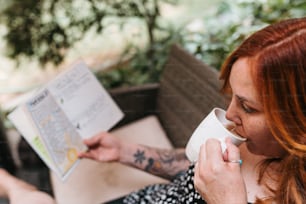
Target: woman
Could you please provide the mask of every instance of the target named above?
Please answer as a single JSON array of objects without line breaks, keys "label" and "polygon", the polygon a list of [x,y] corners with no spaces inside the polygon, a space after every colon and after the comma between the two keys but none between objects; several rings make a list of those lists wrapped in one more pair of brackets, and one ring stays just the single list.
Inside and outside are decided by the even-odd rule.
[{"label": "woman", "polygon": [[[306,18],[288,20],[268,27],[252,35],[228,57],[223,66],[220,77],[224,80],[223,90],[232,94],[232,99],[227,111],[227,118],[235,122],[239,134],[247,138],[246,146],[248,151],[257,155],[262,155],[266,157],[260,167],[261,173],[258,178],[259,182],[271,188],[269,196],[264,199],[258,199],[258,203],[262,200],[270,200],[276,203],[306,203],[306,177],[305,173],[306,141],[306,69]],[[206,200],[214,199],[218,200],[218,195],[212,196],[214,188],[231,184],[222,179],[222,185],[219,180],[214,180],[214,185],[207,186],[207,182],[211,182],[209,177],[215,176],[230,171],[236,176],[234,181],[227,180],[236,184],[244,191],[245,190],[239,169],[231,169],[231,166],[223,166],[215,160],[210,160],[202,157],[196,168],[195,179],[196,187]],[[202,149],[202,153],[218,147],[215,143],[211,142]],[[233,147],[233,151],[228,154],[239,154],[239,150]],[[243,196],[238,192],[227,192],[234,196]],[[213,168],[218,170],[207,173],[207,168]]]},{"label": "woman", "polygon": [[[236,124],[237,134],[247,138],[247,142],[238,148],[227,139],[227,151],[222,155],[220,143],[213,139],[208,140],[201,148],[199,160],[194,167],[187,160],[183,149],[172,150],[160,150],[134,144],[123,143],[108,133],[102,133],[84,142],[89,148],[88,152],[80,153],[81,158],[89,158],[101,161],[117,161],[172,180],[169,184],[153,185],[133,193],[122,199],[121,203],[207,203],[211,204],[230,203],[236,204],[255,203],[301,204],[306,202],[305,184],[306,180],[305,170],[306,166],[306,102],[306,18],[300,18],[283,21],[267,27],[252,35],[228,57],[221,70],[221,79],[224,79],[224,91],[231,94],[232,98],[226,113],[227,118]],[[226,161],[235,161],[243,159],[243,165]],[[193,180],[193,170],[196,172]]]}]

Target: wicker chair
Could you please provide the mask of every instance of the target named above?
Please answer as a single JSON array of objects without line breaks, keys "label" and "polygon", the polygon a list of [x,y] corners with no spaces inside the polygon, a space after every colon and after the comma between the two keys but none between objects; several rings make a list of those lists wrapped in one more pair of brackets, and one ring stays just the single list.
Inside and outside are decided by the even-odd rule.
[{"label": "wicker chair", "polygon": [[111,95],[125,113],[125,117],[117,127],[131,122],[137,119],[153,114],[157,116],[167,135],[174,147],[184,147],[193,131],[204,117],[215,107],[225,108],[225,98],[220,92],[220,83],[217,70],[208,66],[200,61],[177,45],[174,45],[170,52],[169,58],[166,64],[159,84],[151,84],[135,87],[121,88],[110,90]]}]

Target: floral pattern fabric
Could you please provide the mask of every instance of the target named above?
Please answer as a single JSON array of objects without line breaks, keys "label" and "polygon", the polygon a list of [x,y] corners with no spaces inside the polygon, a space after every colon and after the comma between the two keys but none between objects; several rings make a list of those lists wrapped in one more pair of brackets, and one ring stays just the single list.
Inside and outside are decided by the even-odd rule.
[{"label": "floral pattern fabric", "polygon": [[132,193],[126,197],[124,199],[123,203],[128,204],[187,204],[204,204],[206,203],[196,191],[194,187],[193,181],[194,173],[194,165],[191,165],[185,174],[182,175],[173,180],[171,183],[163,184],[156,184],[148,186],[138,191]]}]

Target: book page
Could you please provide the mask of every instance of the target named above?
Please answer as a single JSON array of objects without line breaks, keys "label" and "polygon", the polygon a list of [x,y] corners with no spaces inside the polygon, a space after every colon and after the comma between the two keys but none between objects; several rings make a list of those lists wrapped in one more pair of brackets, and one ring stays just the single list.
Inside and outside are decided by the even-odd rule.
[{"label": "book page", "polygon": [[17,130],[22,133],[22,135],[29,144],[37,153],[40,157],[50,169],[56,172],[57,172],[57,169],[50,156],[47,150],[45,145],[40,137],[38,132],[34,125],[32,120],[30,119],[23,106],[16,108],[12,113],[11,112],[8,116],[9,120],[13,122]]},{"label": "book page", "polygon": [[84,63],[78,63],[59,77],[54,80],[48,85],[48,89],[74,126],[82,137],[83,138],[89,138],[102,131],[107,131],[117,123],[123,116],[122,112],[97,79]]},{"label": "book page", "polygon": [[26,103],[27,110],[32,117],[33,122],[35,123],[41,137],[54,163],[57,168],[57,170],[61,177],[64,177],[68,172],[76,163],[78,159],[77,152],[86,150],[86,146],[82,143],[82,139],[69,120],[65,114],[57,104],[53,97],[47,89],[44,89],[37,94],[31,100]]}]

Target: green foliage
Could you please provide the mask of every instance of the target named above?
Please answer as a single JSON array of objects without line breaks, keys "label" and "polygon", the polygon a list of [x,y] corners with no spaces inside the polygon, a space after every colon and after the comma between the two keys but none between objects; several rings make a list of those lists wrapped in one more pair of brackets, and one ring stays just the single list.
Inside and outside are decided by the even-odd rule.
[{"label": "green foliage", "polygon": [[174,4],[177,0],[105,0],[101,1],[97,0],[24,0],[11,0],[6,6],[1,13],[1,21],[6,24],[8,31],[5,37],[8,45],[8,56],[17,59],[22,56],[37,58],[42,65],[49,62],[59,64],[63,59],[69,48],[73,46],[76,42],[83,38],[87,31],[93,29],[98,33],[102,32],[107,25],[106,20],[108,18],[114,17],[123,21],[118,23],[124,23],[131,18],[137,18],[143,20],[146,26],[149,38],[149,43],[154,43],[154,29],[158,29],[156,22],[160,15],[159,8],[161,2]]},{"label": "green foliage", "polygon": [[13,0],[4,10],[1,18],[8,28],[8,32],[6,36],[7,45],[10,47],[8,55],[13,58],[17,59],[22,56],[37,58],[42,65],[49,62],[59,64],[63,60],[68,49],[72,47],[75,43],[83,38],[87,31],[94,29],[95,33],[101,33],[104,28],[108,26],[107,20],[110,18],[115,18],[119,28],[132,19],[137,19],[143,22],[145,26],[148,43],[145,49],[140,49],[135,45],[129,44],[121,59],[127,58],[124,56],[134,56],[129,64],[107,72],[97,73],[97,76],[105,86],[109,88],[119,86],[140,84],[158,81],[159,76],[167,56],[170,44],[180,41],[176,32],[171,26],[167,25],[162,26],[161,20],[160,9],[161,4],[164,3],[175,5],[179,0],[106,0],[102,1],[96,0],[79,0],[75,1],[69,0],[27,0],[21,1],[17,0]]},{"label": "green foliage", "polygon": [[306,1],[302,0],[243,0],[237,1],[225,0],[218,4],[216,12],[204,19],[205,30],[203,32],[193,33],[188,33],[185,38],[184,47],[206,63],[214,67],[219,68],[227,55],[243,41],[248,35],[267,25],[283,19],[301,17],[306,16]]},{"label": "green foliage", "polygon": [[306,2],[302,0],[241,0],[237,1],[225,0],[217,4],[217,11],[203,19],[204,28],[196,31],[191,31],[186,27],[175,29],[164,22],[159,10],[162,3],[178,4],[180,0],[106,0],[102,1],[96,0],[22,0],[13,0],[5,7],[0,19],[7,24],[8,30],[6,37],[9,48],[9,55],[14,58],[22,56],[35,57],[43,64],[49,62],[59,64],[63,59],[67,51],[74,43],[83,38],[87,31],[94,29],[98,34],[108,26],[107,19],[114,17],[119,20],[118,25],[123,25],[131,19],[139,19],[145,24],[148,41],[147,47],[141,49],[137,45],[129,44],[124,53],[123,60],[129,56],[129,61],[118,68],[96,74],[105,86],[109,88],[121,86],[128,86],[158,81],[164,64],[167,58],[170,45],[178,43],[209,65],[220,69],[221,64],[229,53],[243,41],[251,33],[271,23],[288,18],[301,17],[306,15]]},{"label": "green foliage", "polygon": [[[101,81],[108,87],[139,84],[158,81],[162,68],[167,56],[167,52],[171,43],[175,42],[181,44],[184,48],[192,53],[201,60],[213,67],[219,69],[222,63],[230,52],[238,46],[248,36],[252,33],[267,25],[286,18],[302,17],[306,15],[306,2],[301,0],[243,0],[237,1],[225,0],[217,5],[217,10],[212,14],[203,19],[204,29],[196,31],[196,32],[181,28],[179,31],[170,32],[168,38],[160,43],[156,41],[151,48],[159,47],[149,59],[140,49],[137,53],[128,67],[124,67],[107,73],[102,73],[100,76]],[[174,34],[173,38],[169,37]]]},{"label": "green foliage", "polygon": [[[149,46],[145,50],[141,49],[134,45],[130,45],[125,52],[126,55],[130,55],[130,53],[134,53],[132,58],[126,63],[121,63],[125,65],[120,65],[115,69],[107,70],[96,74],[96,75],[103,85],[107,88],[112,88],[122,86],[126,86],[139,85],[141,84],[158,82],[165,63],[166,62],[171,45],[175,43],[182,44],[182,36],[178,30],[168,26],[164,31],[164,35],[158,38]],[[124,55],[122,58],[125,59]]]}]

